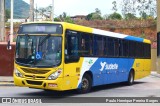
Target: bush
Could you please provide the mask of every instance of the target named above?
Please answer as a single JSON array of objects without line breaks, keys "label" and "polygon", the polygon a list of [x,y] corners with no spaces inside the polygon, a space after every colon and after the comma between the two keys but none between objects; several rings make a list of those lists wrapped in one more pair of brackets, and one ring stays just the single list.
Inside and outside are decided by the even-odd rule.
[{"label": "bush", "polygon": [[121,20],[122,18],[122,16],[118,13],[114,12],[114,13],[109,15],[108,18],[109,19],[117,20]]}]

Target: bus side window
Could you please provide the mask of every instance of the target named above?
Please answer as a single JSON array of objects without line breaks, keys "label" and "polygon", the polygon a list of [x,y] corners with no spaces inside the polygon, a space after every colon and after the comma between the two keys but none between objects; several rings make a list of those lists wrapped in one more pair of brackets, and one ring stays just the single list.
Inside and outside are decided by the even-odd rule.
[{"label": "bus side window", "polygon": [[119,39],[116,39],[115,37],[114,42],[114,56],[117,57],[119,56],[119,45],[120,47],[119,43]]},{"label": "bus side window", "polygon": [[74,32],[69,30],[66,31],[65,44],[65,62],[68,63],[74,62],[78,62],[79,58],[79,50],[78,47],[79,49],[78,42],[78,34],[77,36],[78,32]]},{"label": "bus side window", "polygon": [[102,36],[94,35],[93,44],[94,45],[93,50],[93,55],[96,56],[102,56],[103,54],[103,48],[105,47],[101,47],[104,45],[102,45],[103,43]]},{"label": "bus side window", "polygon": [[129,46],[128,48],[129,44],[127,40],[123,40],[123,44],[122,42],[123,48],[123,55],[124,57],[128,57],[129,55]]},{"label": "bus side window", "polygon": [[87,56],[91,54],[91,45],[89,44],[93,44],[91,42],[91,35],[87,33],[81,33],[79,45],[80,47],[80,52],[81,56]]},{"label": "bus side window", "polygon": [[136,48],[135,50],[136,44],[137,43],[133,41],[129,41],[129,55],[131,58],[135,58],[136,56],[136,50],[135,52]]},{"label": "bus side window", "polygon": [[97,41],[98,47],[98,54],[99,56],[103,56],[104,54],[104,50],[103,41],[103,37],[101,36],[99,36]]},{"label": "bus side window", "polygon": [[120,38],[119,43],[119,47],[120,45],[119,50],[119,57],[123,57],[124,56],[123,52],[124,54],[123,49],[124,51],[123,44],[124,40],[121,40]]},{"label": "bus side window", "polygon": [[114,55],[114,38],[109,37],[108,40],[107,45],[108,53],[107,51],[108,56],[113,57]]},{"label": "bus side window", "polygon": [[143,56],[144,54],[144,58],[150,59],[151,58],[151,54],[150,50],[151,52],[151,48],[150,44],[148,44],[144,43],[143,45],[144,49]]}]

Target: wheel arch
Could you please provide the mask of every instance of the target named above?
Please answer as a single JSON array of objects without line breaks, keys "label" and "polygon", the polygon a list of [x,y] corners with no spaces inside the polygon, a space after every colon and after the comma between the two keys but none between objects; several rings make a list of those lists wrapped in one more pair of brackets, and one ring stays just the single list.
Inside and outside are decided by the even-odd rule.
[{"label": "wheel arch", "polygon": [[84,76],[86,74],[90,76],[92,80],[92,86],[93,84],[93,73],[89,70],[87,71],[82,75]]},{"label": "wheel arch", "polygon": [[[91,71],[87,71],[83,74],[82,79],[79,86],[77,90],[79,93],[88,93],[91,89],[93,85],[93,75]],[[83,82],[82,84],[83,78],[87,78],[88,82],[88,86],[87,89],[84,89],[82,86]]]}]

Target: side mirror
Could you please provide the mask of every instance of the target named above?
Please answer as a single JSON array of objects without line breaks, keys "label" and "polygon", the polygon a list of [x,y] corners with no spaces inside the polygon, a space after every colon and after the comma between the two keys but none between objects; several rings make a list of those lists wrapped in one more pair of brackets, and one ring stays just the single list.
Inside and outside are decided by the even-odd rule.
[{"label": "side mirror", "polygon": [[8,41],[7,46],[7,50],[11,50],[12,48],[11,44],[10,46],[10,41]]}]

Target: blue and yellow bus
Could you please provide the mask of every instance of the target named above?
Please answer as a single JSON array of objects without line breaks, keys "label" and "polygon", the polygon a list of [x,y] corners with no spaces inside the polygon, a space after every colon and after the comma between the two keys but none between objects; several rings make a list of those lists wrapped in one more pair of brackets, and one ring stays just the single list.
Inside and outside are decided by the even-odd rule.
[{"label": "blue and yellow bus", "polygon": [[79,92],[84,93],[89,92],[92,87],[100,85],[122,82],[126,82],[130,85],[132,85],[136,79],[144,78],[146,76],[150,75],[151,69],[151,43],[149,40],[137,37],[116,33],[92,28],[73,24],[62,22],[35,22],[31,23],[26,23],[22,24],[19,28],[16,44],[15,62],[14,75],[14,85],[24,87],[37,88],[47,90],[52,90],[61,91],[74,89],[78,89]]}]

